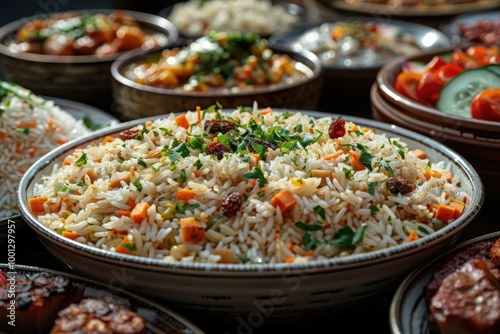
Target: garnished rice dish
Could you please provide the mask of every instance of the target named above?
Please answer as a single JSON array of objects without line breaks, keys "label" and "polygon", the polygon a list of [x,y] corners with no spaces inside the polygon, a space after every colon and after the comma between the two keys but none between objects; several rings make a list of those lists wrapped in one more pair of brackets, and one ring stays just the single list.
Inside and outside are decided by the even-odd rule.
[{"label": "garnished rice dish", "polygon": [[0,173],[0,219],[11,217],[18,214],[15,199],[15,191],[24,172],[39,158],[51,150],[72,139],[89,132],[87,128],[82,121],[78,121],[51,101],[46,100],[17,85],[0,81],[0,162],[1,166]]},{"label": "garnished rice dish", "polygon": [[402,140],[357,125],[345,118],[314,118],[305,114],[257,108],[241,107],[233,111],[223,110],[216,106],[149,121],[74,151],[35,187],[27,205],[41,223],[67,238],[108,251],[172,262],[233,263],[296,263],[365,253],[411,242],[430,234],[457,219],[466,207],[468,195],[460,189],[460,179],[452,174],[444,161],[430,161],[423,150],[408,147]]}]

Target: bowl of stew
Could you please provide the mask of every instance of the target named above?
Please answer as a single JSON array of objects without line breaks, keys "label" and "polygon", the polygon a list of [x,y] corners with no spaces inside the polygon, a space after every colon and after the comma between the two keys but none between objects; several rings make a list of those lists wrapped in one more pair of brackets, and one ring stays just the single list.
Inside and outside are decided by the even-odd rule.
[{"label": "bowl of stew", "polygon": [[227,33],[214,31],[193,41],[181,40],[170,47],[159,50],[127,53],[114,62],[111,68],[116,112],[125,119],[131,119],[185,110],[194,105],[204,108],[217,104],[227,108],[253,104],[257,99],[262,107],[268,106],[295,109],[314,109],[318,102],[323,82],[323,71],[319,59],[308,51],[296,52],[285,46],[268,47],[267,40],[251,33]]},{"label": "bowl of stew", "polygon": [[17,83],[40,94],[95,104],[111,103],[110,65],[120,54],[133,49],[152,49],[162,47],[175,41],[178,35],[177,30],[171,22],[159,16],[132,11],[105,9],[91,9],[79,11],[56,13],[21,19],[10,23],[0,28],[0,62],[6,80]]}]

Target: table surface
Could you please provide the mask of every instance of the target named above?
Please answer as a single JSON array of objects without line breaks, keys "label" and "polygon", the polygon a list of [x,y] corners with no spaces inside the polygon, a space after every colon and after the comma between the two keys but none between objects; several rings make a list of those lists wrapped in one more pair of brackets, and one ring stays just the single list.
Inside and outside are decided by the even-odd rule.
[{"label": "table surface", "polygon": [[[272,319],[266,319],[262,325],[257,327],[250,327],[243,325],[241,320],[230,321],[213,318],[204,318],[198,314],[194,314],[180,310],[176,310],[198,326],[207,333],[339,333],[362,333],[369,332],[390,333],[388,312],[393,293],[398,286],[394,287],[378,299],[364,302],[350,309],[334,310],[316,316],[310,315],[287,320],[283,323],[276,323]],[[26,226],[21,233],[17,232],[16,247],[16,264],[32,265],[65,271],[70,271],[64,266],[41,245],[33,231]],[[317,110],[326,112],[367,118],[371,118],[369,93],[365,92],[341,100],[331,99],[329,94],[323,94]],[[494,202],[486,199],[485,203],[475,219],[465,228],[458,242],[498,230],[493,214]],[[330,9],[311,0],[302,0],[304,4],[308,6],[310,16],[314,19],[335,15]],[[6,262],[6,243],[0,239],[0,262]]]}]

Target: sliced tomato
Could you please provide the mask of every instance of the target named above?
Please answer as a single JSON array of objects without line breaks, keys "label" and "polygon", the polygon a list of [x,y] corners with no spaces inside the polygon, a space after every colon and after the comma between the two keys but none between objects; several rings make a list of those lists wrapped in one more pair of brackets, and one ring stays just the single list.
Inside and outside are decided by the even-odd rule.
[{"label": "sliced tomato", "polygon": [[396,91],[409,98],[418,102],[423,102],[418,99],[417,88],[422,77],[422,73],[410,72],[401,72],[397,77],[396,81],[395,86]]},{"label": "sliced tomato", "polygon": [[424,68],[423,72],[434,72],[436,71],[443,66],[447,64],[445,60],[442,58],[438,56],[435,56]]},{"label": "sliced tomato", "polygon": [[475,96],[471,103],[470,109],[472,118],[500,122],[500,88],[488,88],[483,91]]},{"label": "sliced tomato", "polygon": [[5,288],[7,286],[8,280],[6,275],[4,271],[2,270],[0,270],[0,288]]},{"label": "sliced tomato", "polygon": [[479,66],[485,65],[490,63],[491,54],[491,50],[487,47],[482,45],[475,45],[477,46],[472,46],[468,48],[467,47],[466,54],[469,56],[474,59]]},{"label": "sliced tomato", "polygon": [[454,64],[446,64],[438,69],[436,72],[437,77],[444,83],[448,82],[449,80],[460,73],[464,70],[464,68],[458,65]]},{"label": "sliced tomato", "polygon": [[417,87],[417,94],[419,101],[425,101],[434,106],[439,96],[439,93],[444,84],[444,82],[439,79],[438,75],[434,72],[425,72],[422,76]]},{"label": "sliced tomato", "polygon": [[475,60],[471,57],[461,50],[454,50],[451,57],[450,62],[450,64],[454,64],[460,66],[465,69],[476,67],[477,67],[477,64]]}]

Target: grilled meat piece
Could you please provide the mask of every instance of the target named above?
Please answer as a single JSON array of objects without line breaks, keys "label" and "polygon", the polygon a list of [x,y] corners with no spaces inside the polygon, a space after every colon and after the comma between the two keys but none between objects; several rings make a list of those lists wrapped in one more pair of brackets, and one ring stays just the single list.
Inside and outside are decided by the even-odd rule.
[{"label": "grilled meat piece", "polygon": [[431,314],[441,333],[496,333],[500,332],[500,283],[489,270],[488,260],[476,259],[472,259],[463,264],[459,269],[445,278],[439,288],[435,296],[433,297],[429,306]]}]

